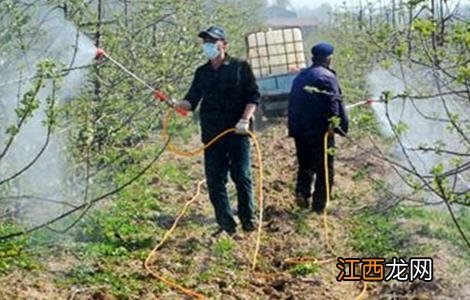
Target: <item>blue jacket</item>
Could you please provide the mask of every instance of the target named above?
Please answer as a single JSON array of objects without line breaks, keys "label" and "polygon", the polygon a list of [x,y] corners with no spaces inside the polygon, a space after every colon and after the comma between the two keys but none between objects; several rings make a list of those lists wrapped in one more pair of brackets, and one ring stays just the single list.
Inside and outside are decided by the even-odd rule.
[{"label": "blue jacket", "polygon": [[[301,71],[299,75],[294,79],[289,99],[288,116],[288,124],[289,136],[294,137],[301,137],[314,139],[323,137],[329,126],[329,119],[334,116],[339,117],[341,121],[339,126],[343,132],[336,130],[337,133],[347,133],[349,124],[347,114],[343,103],[341,99],[341,91],[334,71],[321,65],[314,65]],[[305,88],[312,87],[315,91],[309,93]]]}]

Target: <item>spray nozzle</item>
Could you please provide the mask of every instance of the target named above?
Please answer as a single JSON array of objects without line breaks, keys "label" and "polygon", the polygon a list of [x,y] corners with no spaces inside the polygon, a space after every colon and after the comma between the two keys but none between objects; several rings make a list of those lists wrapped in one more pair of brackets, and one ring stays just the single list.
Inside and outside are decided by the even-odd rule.
[{"label": "spray nozzle", "polygon": [[167,105],[168,104],[176,110],[179,114],[183,116],[187,116],[188,115],[188,111],[176,106],[175,105],[172,99],[169,98],[166,94],[159,90],[155,90],[154,95],[154,97],[158,100],[162,102],[166,101]]},{"label": "spray nozzle", "polygon": [[164,101],[168,99],[167,95],[162,92],[163,91],[157,90],[154,93],[154,97],[159,100],[163,102]]},{"label": "spray nozzle", "polygon": [[95,57],[95,59],[99,59],[102,58],[102,57],[107,55],[105,51],[103,50],[105,49],[100,48],[96,48]]}]

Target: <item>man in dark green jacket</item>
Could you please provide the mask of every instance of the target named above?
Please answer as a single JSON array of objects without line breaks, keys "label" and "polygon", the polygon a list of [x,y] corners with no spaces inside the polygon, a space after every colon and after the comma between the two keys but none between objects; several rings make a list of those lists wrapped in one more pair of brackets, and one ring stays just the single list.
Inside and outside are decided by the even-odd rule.
[{"label": "man in dark green jacket", "polygon": [[203,144],[207,143],[220,133],[229,128],[236,128],[236,132],[227,135],[207,149],[204,154],[205,162],[205,171],[210,199],[214,207],[217,222],[222,230],[233,235],[236,231],[236,225],[229,202],[226,186],[229,172],[236,187],[238,199],[238,214],[244,231],[251,231],[255,230],[254,221],[254,211],[252,185],[250,166],[250,143],[247,134],[251,119],[258,103],[260,97],[253,73],[248,63],[242,60],[231,57],[227,54],[228,43],[223,28],[212,26],[198,34],[203,41],[203,51],[209,61],[203,65],[197,68],[192,84],[184,99],[178,102],[179,107],[188,110],[195,110],[201,102],[200,115],[200,121]]}]

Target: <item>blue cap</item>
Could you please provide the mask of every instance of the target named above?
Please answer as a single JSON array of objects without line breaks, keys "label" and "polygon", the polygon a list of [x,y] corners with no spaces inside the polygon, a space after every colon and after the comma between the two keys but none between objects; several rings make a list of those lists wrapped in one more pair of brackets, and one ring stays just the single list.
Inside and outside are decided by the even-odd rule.
[{"label": "blue cap", "polygon": [[226,40],[226,35],[224,29],[220,27],[216,26],[211,26],[207,29],[202,31],[197,35],[202,38],[209,37],[219,40]]},{"label": "blue cap", "polygon": [[323,42],[317,44],[312,47],[311,52],[314,57],[326,57],[334,53],[334,46],[328,43]]}]

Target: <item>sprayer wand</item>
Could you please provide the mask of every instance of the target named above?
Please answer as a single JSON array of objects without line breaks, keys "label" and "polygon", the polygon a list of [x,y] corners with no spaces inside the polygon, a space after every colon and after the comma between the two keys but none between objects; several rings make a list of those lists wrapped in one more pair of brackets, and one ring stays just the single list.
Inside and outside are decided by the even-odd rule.
[{"label": "sprayer wand", "polygon": [[350,109],[355,107],[367,104],[367,105],[372,106],[374,103],[383,102],[382,100],[368,99],[366,100],[360,101],[352,104],[346,105],[346,109]]},{"label": "sprayer wand", "polygon": [[188,114],[188,111],[183,109],[176,106],[174,100],[170,98],[164,93],[160,90],[153,87],[145,81],[132,72],[119,62],[114,59],[109,55],[101,48],[97,48],[96,51],[95,59],[99,59],[105,57],[108,59],[126,73],[132,77],[143,85],[151,91],[153,92],[153,96],[159,101],[164,102],[172,108],[176,110],[180,115],[185,116]]}]

